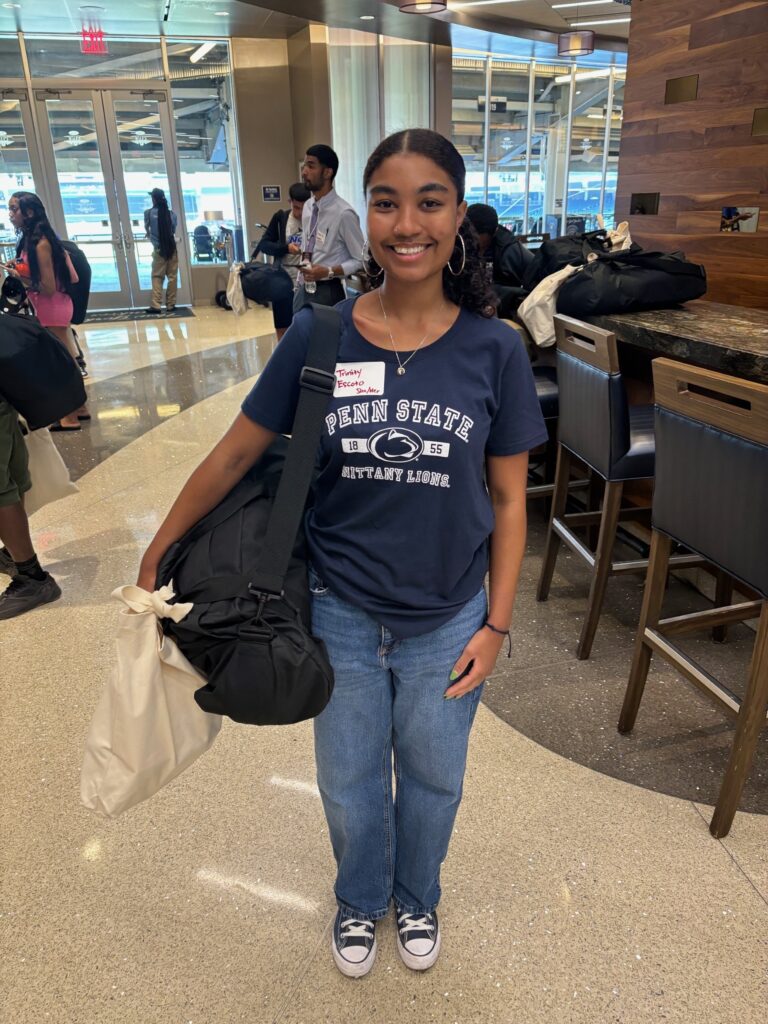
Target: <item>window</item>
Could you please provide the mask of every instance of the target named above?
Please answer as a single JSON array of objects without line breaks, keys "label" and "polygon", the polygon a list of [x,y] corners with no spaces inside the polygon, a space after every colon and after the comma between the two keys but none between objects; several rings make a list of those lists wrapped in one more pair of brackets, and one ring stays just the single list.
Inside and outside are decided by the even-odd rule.
[{"label": "window", "polygon": [[23,79],[24,75],[18,36],[10,36],[0,37],[0,77],[5,78],[14,78]]},{"label": "window", "polygon": [[235,128],[232,107],[232,84],[228,41],[223,40],[168,40],[167,46],[181,183],[192,262],[198,264],[226,262],[235,226],[240,222],[233,170],[237,165]]},{"label": "window", "polygon": [[0,259],[5,260],[15,254],[16,234],[8,219],[7,203],[14,191],[36,191],[33,179],[22,116],[22,100],[18,98],[6,97],[0,105]]},{"label": "window", "polygon": [[494,60],[491,81],[487,203],[496,209],[500,223],[517,233],[524,232],[524,216],[526,185],[526,167],[529,79],[529,65],[508,63]]},{"label": "window", "polygon": [[[573,65],[456,54],[453,59],[453,140],[464,159],[467,172],[467,202],[484,202],[496,209],[500,222],[516,233],[559,235],[564,227],[572,233],[596,228],[598,213],[604,213],[606,225],[612,227],[625,69],[621,68],[577,68],[573,78]],[[607,138],[609,155],[603,159]],[[571,100],[573,116],[568,123]],[[486,73],[490,61],[490,81]]]},{"label": "window", "polygon": [[466,200],[468,204],[485,202],[484,110],[486,89],[486,63],[484,59],[455,57],[453,61],[452,131],[452,141],[463,158],[466,169]]},{"label": "window", "polygon": [[77,79],[98,78],[112,78],[144,80],[162,79],[163,75],[162,53],[159,39],[146,40],[136,39],[107,39],[108,53],[81,53],[81,36],[59,36],[53,37],[27,36],[24,41],[32,77],[61,77]]}]

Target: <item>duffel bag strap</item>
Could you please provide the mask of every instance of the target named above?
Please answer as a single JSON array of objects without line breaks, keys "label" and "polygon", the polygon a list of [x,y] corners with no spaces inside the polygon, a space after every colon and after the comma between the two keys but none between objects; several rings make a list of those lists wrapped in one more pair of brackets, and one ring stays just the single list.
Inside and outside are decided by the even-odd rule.
[{"label": "duffel bag strap", "polygon": [[288,452],[268,523],[262,554],[257,568],[252,576],[250,590],[256,595],[279,597],[282,593],[286,575],[303,515],[314,468],[325,415],[335,384],[334,374],[342,323],[340,314],[331,307],[312,304],[314,322],[305,364],[300,374],[300,393]]}]

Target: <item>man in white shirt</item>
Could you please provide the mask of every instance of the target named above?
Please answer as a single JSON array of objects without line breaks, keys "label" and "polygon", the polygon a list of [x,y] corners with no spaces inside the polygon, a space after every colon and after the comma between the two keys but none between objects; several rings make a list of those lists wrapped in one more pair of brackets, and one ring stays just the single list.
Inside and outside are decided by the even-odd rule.
[{"label": "man in white shirt", "polygon": [[[362,269],[362,250],[364,241],[357,214],[352,206],[338,196],[333,186],[339,163],[337,155],[329,146],[318,144],[308,148],[302,166],[302,180],[313,196],[305,203],[302,215],[303,258],[299,283],[294,300],[294,310],[298,310],[309,301],[332,306],[346,297],[342,279]],[[304,282],[314,282],[316,287],[314,293],[305,291]]]}]

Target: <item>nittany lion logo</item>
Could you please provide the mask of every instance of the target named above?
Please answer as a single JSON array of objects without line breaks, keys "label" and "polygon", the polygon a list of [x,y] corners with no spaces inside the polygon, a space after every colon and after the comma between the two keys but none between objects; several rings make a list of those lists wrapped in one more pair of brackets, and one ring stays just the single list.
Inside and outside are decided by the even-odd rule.
[{"label": "nittany lion logo", "polygon": [[408,429],[389,427],[381,430],[371,436],[368,442],[368,451],[380,460],[389,463],[407,463],[419,457],[423,450],[423,442],[419,435]]}]

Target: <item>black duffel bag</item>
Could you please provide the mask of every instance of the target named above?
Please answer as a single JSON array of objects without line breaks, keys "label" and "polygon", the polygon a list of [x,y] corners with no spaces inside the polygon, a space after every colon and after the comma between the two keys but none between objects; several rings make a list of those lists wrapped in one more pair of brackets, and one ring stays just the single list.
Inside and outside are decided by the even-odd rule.
[{"label": "black duffel bag", "polygon": [[244,295],[250,300],[259,303],[265,304],[272,301],[272,290],[278,278],[287,278],[292,289],[292,283],[286,271],[280,266],[279,262],[267,263],[256,261],[243,266],[241,273],[241,283]]},{"label": "black duffel bag", "polygon": [[225,715],[240,723],[262,725],[290,724],[316,716],[326,706],[333,688],[333,673],[323,643],[311,635],[306,543],[302,523],[325,413],[334,384],[334,372],[341,325],[340,315],[330,308],[313,306],[314,326],[301,379],[300,395],[290,441],[280,436],[223,501],[168,550],[158,568],[156,588],[172,584],[176,603],[191,601],[195,607],[178,623],[163,618],[163,629],[208,682],[194,693],[196,702],[206,712]]},{"label": "black duffel bag", "polygon": [[564,282],[557,295],[557,312],[576,318],[666,308],[704,296],[707,288],[705,270],[703,266],[686,261],[684,254],[637,251],[624,251],[594,258]]},{"label": "black duffel bag", "polygon": [[87,396],[80,371],[75,361],[61,342],[34,317],[20,313],[2,313],[0,317],[0,395],[26,420],[31,431],[43,428],[72,413],[86,402]]},{"label": "black duffel bag", "polygon": [[544,241],[534,254],[525,271],[523,282],[523,286],[528,293],[545,278],[569,264],[585,263],[592,253],[607,253],[611,251],[612,245],[606,230],[597,230],[592,232],[564,236]]}]

